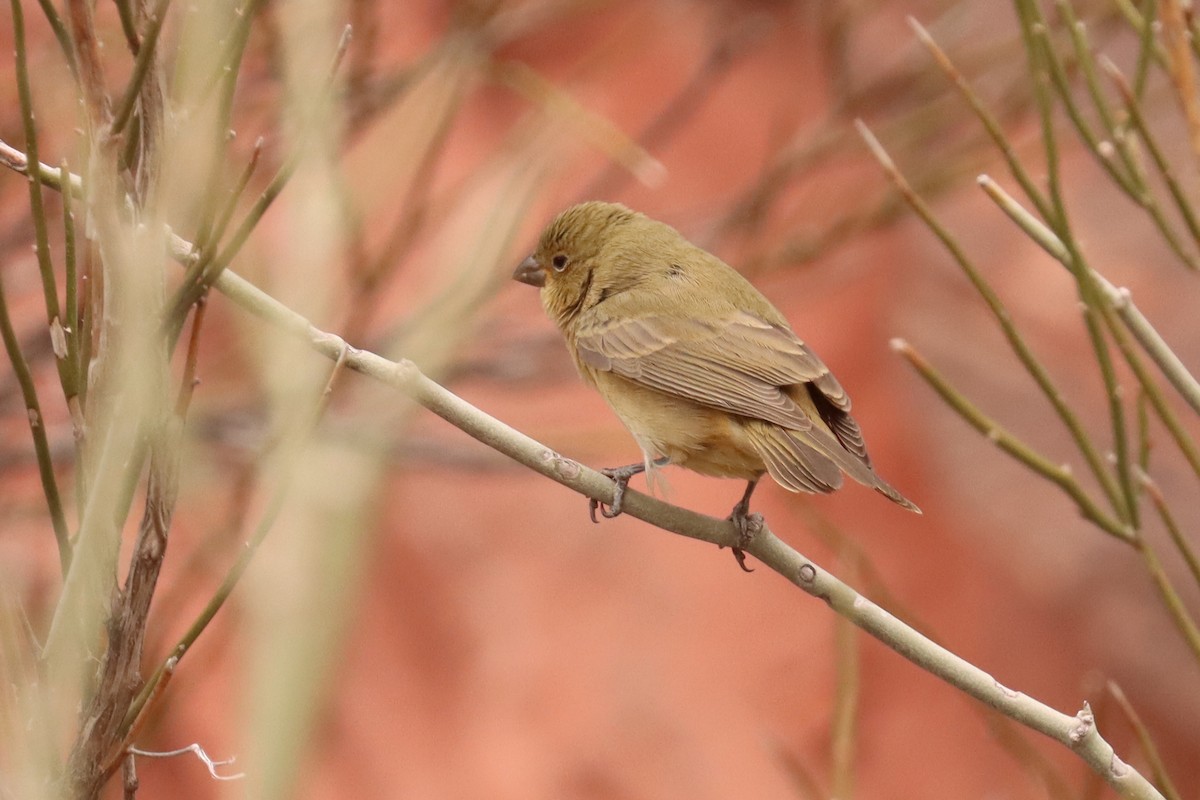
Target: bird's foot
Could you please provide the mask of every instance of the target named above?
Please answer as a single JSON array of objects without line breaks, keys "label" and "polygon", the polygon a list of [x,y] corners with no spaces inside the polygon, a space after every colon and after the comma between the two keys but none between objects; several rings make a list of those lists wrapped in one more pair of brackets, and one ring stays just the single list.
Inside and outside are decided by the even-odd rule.
[{"label": "bird's foot", "polygon": [[733,554],[740,568],[745,572],[753,572],[754,570],[746,566],[744,548],[748,546],[762,529],[764,522],[762,515],[757,513],[748,513],[748,502],[739,502],[733,509],[728,519],[732,522],[738,531],[737,544],[731,548]]},{"label": "bird's foot", "polygon": [[598,471],[615,482],[612,501],[607,506],[596,499],[589,499],[589,515],[592,522],[598,523],[596,512],[598,508],[602,516],[606,518],[615,518],[623,512],[623,497],[629,481],[633,476],[645,471],[645,464],[639,463],[616,468],[606,468]]}]

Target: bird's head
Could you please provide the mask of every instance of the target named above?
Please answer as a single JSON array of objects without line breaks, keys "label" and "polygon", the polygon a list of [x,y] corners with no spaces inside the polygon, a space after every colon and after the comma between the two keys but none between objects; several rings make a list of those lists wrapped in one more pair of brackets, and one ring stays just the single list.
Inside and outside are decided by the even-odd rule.
[{"label": "bird's head", "polygon": [[590,296],[599,296],[600,289],[613,279],[611,260],[606,257],[624,229],[646,218],[620,204],[592,201],[573,206],[562,212],[542,233],[536,251],[521,263],[512,276],[516,280],[540,288],[543,304],[551,317],[563,328],[587,305]]}]

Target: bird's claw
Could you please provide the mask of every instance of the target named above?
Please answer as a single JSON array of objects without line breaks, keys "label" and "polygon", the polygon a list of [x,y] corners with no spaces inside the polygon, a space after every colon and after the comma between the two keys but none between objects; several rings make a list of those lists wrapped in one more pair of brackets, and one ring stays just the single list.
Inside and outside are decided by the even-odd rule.
[{"label": "bird's claw", "polygon": [[738,529],[737,545],[730,548],[740,568],[745,572],[753,572],[754,570],[746,566],[744,548],[748,546],[763,527],[763,518],[759,513],[746,514],[747,508],[740,502],[733,510],[728,520]]},{"label": "bird's claw", "polygon": [[612,501],[607,505],[596,499],[589,499],[589,517],[593,523],[598,524],[596,514],[597,508],[604,518],[611,519],[620,515],[623,511],[623,499],[629,480],[643,469],[634,469],[637,465],[633,465],[629,467],[607,468],[598,471],[615,482]]},{"label": "bird's claw", "polygon": [[623,511],[621,502],[614,502],[614,505],[608,506],[595,499],[589,499],[589,517],[594,524],[600,523],[595,515],[598,509],[602,517],[610,519],[619,516]]}]

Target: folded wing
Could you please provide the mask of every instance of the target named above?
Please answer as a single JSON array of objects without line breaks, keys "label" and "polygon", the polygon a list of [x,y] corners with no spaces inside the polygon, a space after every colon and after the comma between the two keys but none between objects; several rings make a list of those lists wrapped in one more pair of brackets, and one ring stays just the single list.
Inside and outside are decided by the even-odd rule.
[{"label": "folded wing", "polygon": [[869,464],[861,432],[849,413],[851,403],[845,391],[818,357],[790,330],[740,311],[710,320],[681,319],[666,315],[630,317],[597,314],[580,322],[575,343],[581,360],[594,369],[611,372],[640,384],[705,405],[798,431],[811,430],[814,415],[824,421],[845,450]]}]

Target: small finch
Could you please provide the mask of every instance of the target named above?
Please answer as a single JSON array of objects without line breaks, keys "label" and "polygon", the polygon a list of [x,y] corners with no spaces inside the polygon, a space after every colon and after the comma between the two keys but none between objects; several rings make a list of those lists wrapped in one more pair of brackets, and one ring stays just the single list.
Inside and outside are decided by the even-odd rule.
[{"label": "small finch", "polygon": [[[599,391],[642,449],[643,462],[602,471],[616,482],[612,504],[600,510],[606,518],[620,515],[626,485],[632,476],[672,463],[705,475],[745,479],[748,488],[729,516],[746,541],[750,535],[748,521],[750,497],[764,472],[790,492],[829,493],[841,487],[844,473],[913,512],[920,510],[874,472],[847,394],[828,369],[793,332],[784,316],[739,273],[671,228],[619,204],[590,201],[565,210],[542,232],[536,251],[517,268],[513,279],[538,287],[545,310],[561,330],[581,376]],[[734,548],[744,569],[741,550]]]}]

